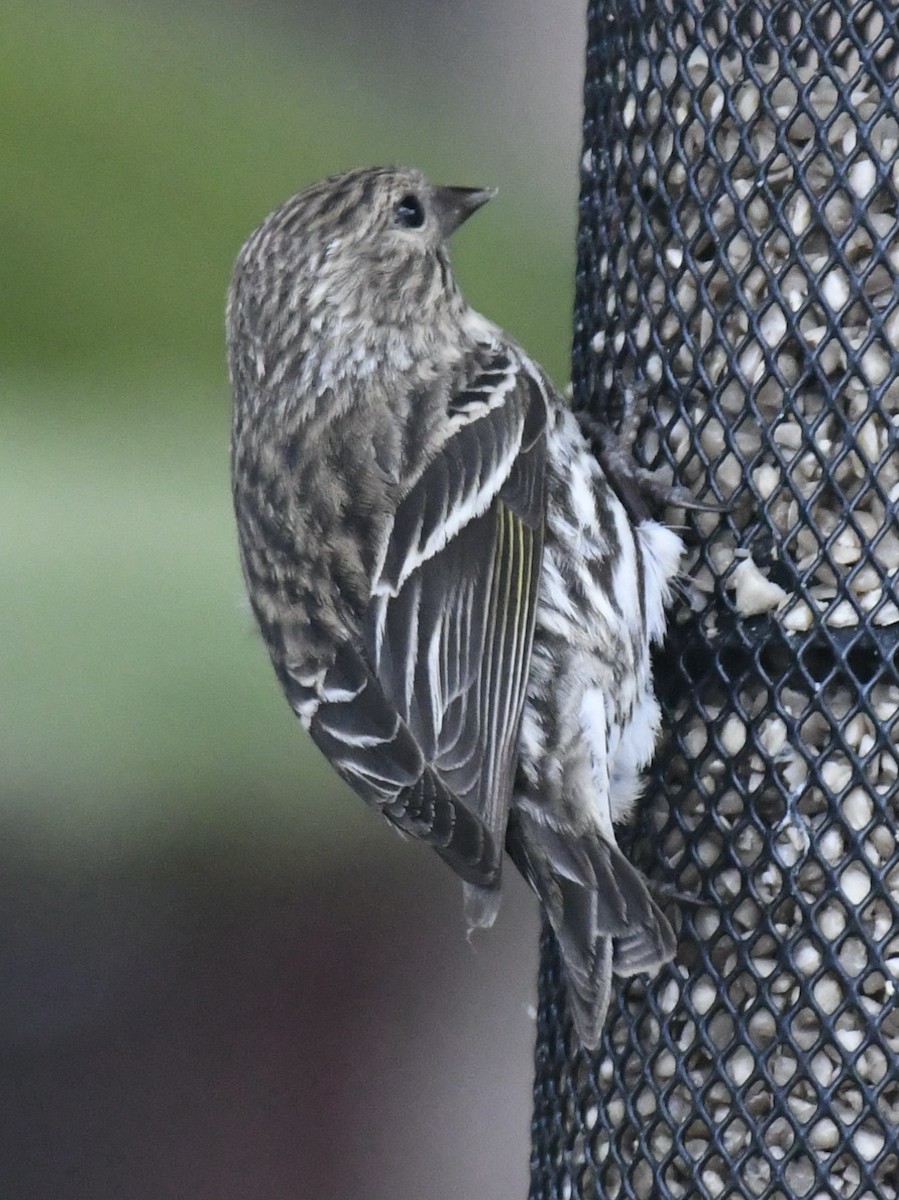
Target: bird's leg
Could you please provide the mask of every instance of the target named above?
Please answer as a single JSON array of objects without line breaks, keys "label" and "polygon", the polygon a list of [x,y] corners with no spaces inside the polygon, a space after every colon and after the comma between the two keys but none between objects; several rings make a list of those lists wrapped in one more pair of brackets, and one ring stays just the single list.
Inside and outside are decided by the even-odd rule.
[{"label": "bird's leg", "polygon": [[602,468],[632,521],[637,523],[651,517],[647,501],[659,507],[669,505],[696,511],[723,512],[723,507],[698,501],[686,487],[668,482],[659,469],[651,470],[637,464],[633,452],[640,425],[645,414],[650,390],[649,385],[630,382],[622,386],[623,411],[620,427],[616,432],[605,422],[584,411],[574,413],[582,430],[590,442]]}]

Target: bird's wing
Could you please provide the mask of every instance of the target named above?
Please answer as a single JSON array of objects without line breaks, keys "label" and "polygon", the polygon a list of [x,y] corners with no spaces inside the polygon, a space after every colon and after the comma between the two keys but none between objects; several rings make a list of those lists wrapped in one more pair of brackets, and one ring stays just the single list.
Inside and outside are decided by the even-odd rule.
[{"label": "bird's wing", "polygon": [[399,504],[385,542],[359,644],[344,644],[320,691],[322,701],[309,725],[313,738],[355,790],[379,808],[395,825],[431,844],[467,882],[490,887],[497,883],[517,755],[517,738],[527,681],[543,547],[546,397],[543,385],[509,356],[498,353],[449,398],[448,416],[454,431]]}]

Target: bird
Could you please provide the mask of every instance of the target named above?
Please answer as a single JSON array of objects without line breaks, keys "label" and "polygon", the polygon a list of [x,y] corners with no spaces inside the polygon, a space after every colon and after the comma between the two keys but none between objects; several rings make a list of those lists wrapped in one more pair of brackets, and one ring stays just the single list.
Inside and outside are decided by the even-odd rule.
[{"label": "bird", "polygon": [[649,652],[664,635],[668,603],[684,546],[675,531],[623,501],[585,430],[541,367],[502,329],[467,304],[450,267],[448,238],[495,194],[492,189],[433,185],[417,168],[379,167],[352,169],[309,186],[282,204],[249,236],[236,259],[227,300],[228,365],[233,395],[231,474],[240,558],[249,601],[287,701],[313,740],[348,786],[400,831],[431,846],[461,879],[468,929],[491,926],[497,914],[505,852],[537,894],[558,942],[571,1016],[581,1044],[591,1052],[600,1044],[615,977],[656,970],[676,953],[674,932],[642,876],[617,845],[615,826],[631,815],[660,728]]}]

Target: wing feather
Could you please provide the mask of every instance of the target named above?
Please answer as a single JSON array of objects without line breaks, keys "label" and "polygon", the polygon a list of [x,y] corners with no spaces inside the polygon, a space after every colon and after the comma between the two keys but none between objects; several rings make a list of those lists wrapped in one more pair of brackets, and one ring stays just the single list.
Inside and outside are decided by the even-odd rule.
[{"label": "wing feather", "polygon": [[454,431],[403,496],[387,535],[358,643],[347,643],[323,682],[323,702],[309,724],[313,737],[350,784],[402,829],[432,844],[467,882],[489,889],[497,884],[516,761],[518,732],[527,682],[543,543],[546,395],[542,382],[506,355],[498,355],[454,393],[446,409]]}]

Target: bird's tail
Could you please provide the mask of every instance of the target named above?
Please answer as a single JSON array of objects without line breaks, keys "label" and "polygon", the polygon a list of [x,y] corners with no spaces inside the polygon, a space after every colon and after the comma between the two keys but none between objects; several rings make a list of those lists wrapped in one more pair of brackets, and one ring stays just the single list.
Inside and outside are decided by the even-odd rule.
[{"label": "bird's tail", "polygon": [[572,1016],[583,1047],[595,1051],[600,1041],[609,1003],[613,975],[626,976],[656,969],[673,957],[677,946],[670,923],[652,898],[642,875],[628,862],[617,846],[595,830],[578,835],[569,830],[560,830],[518,811],[510,821],[508,847],[514,861],[539,895],[559,944]]},{"label": "bird's tail", "polygon": [[488,928],[492,926],[496,918],[499,908],[501,895],[499,885],[489,886],[483,886],[465,882],[463,886],[464,910],[467,923],[470,931],[479,928]]}]

